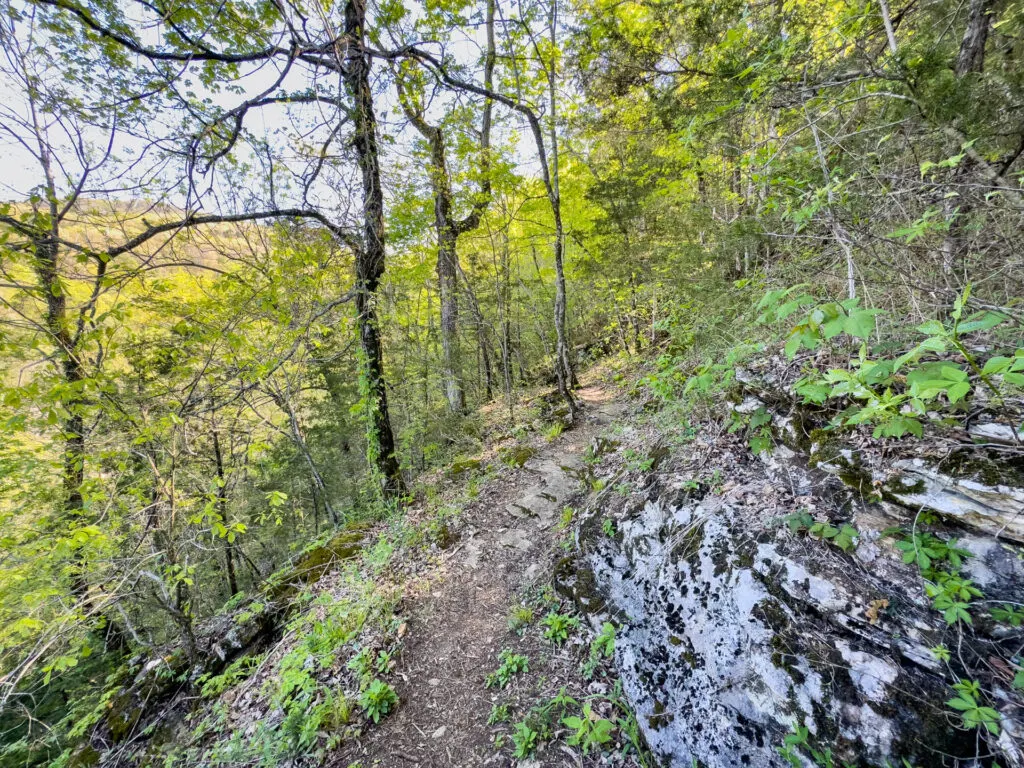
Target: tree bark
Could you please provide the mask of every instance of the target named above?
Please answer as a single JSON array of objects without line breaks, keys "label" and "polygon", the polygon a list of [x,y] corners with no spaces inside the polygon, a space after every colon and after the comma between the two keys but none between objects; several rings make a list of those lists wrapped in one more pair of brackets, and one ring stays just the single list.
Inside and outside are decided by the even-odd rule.
[{"label": "tree bark", "polygon": [[557,0],[551,0],[550,27],[551,58],[548,73],[550,117],[551,169],[551,189],[550,196],[555,229],[554,260],[556,276],[556,288],[554,314],[556,337],[555,367],[559,390],[569,406],[573,418],[576,413],[576,404],[570,390],[577,384],[571,360],[566,318],[567,310],[567,295],[564,271],[564,257],[565,241],[560,199],[559,147],[558,143],[556,85],[557,39]]},{"label": "tree bark", "polygon": [[[218,484],[217,501],[218,511],[223,525],[228,526],[227,496],[226,477],[218,430],[214,429],[212,437]],[[239,592],[234,559],[234,543],[225,538],[224,553],[226,574],[229,594],[230,598]]]},{"label": "tree bark", "polygon": [[[468,215],[459,221],[454,218],[452,189],[444,135],[440,127],[431,125],[424,118],[422,105],[405,88],[400,75],[396,79],[400,103],[407,118],[428,143],[430,150],[430,181],[434,196],[435,227],[437,242],[437,270],[440,299],[443,392],[450,413],[459,414],[465,413],[465,394],[459,338],[458,273],[458,237],[477,226],[491,199],[490,164],[490,141],[492,103],[490,97],[485,98],[481,130],[480,150],[481,186],[479,196]],[[491,89],[496,56],[494,34],[494,0],[487,0],[486,17],[487,50],[485,55],[484,72],[485,89]]]},{"label": "tree bark", "polygon": [[402,477],[389,415],[382,346],[376,309],[376,292],[385,269],[385,231],[376,119],[370,77],[370,60],[365,43],[366,0],[348,0],[345,7],[345,33],[348,45],[343,66],[343,77],[352,99],[353,143],[362,177],[363,241],[356,254],[356,316],[363,361],[364,391],[367,423],[369,460],[380,476],[381,489],[386,499],[396,499],[406,492]]},{"label": "tree bark", "polygon": [[990,9],[994,0],[969,0],[967,23],[955,67],[955,74],[959,78],[969,73],[979,73],[983,71],[985,50],[990,27]]}]

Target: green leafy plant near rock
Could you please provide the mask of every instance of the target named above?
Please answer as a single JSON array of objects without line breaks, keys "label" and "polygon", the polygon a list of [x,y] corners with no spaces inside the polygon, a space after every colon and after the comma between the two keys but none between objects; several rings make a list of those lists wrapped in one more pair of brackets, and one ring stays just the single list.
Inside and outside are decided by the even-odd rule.
[{"label": "green leafy plant near rock", "polygon": [[541,624],[544,628],[543,633],[544,637],[556,645],[562,645],[567,641],[572,631],[579,627],[579,620],[575,617],[555,611],[551,611],[542,619]]},{"label": "green leafy plant near rock", "polygon": [[494,703],[488,717],[487,724],[491,726],[509,721],[511,710],[509,703]]},{"label": "green leafy plant near rock", "polygon": [[250,656],[243,656],[233,662],[220,675],[203,675],[196,681],[199,688],[200,694],[203,698],[213,698],[250,677],[259,668],[267,654],[259,654]]},{"label": "green leafy plant near rock", "polygon": [[917,326],[916,333],[925,337],[895,359],[871,358],[867,341],[875,331],[876,318],[884,312],[860,308],[858,300],[818,304],[807,293],[788,299],[790,291],[772,291],[762,301],[764,322],[782,321],[798,309],[812,307],[798,324],[789,329],[785,352],[792,358],[800,348],[814,350],[843,333],[862,342],[850,368],[831,368],[825,373],[813,368],[793,386],[806,402],[822,405],[847,399],[853,402],[832,419],[831,427],[874,424],[873,437],[923,436],[923,425],[931,411],[954,405],[969,397],[979,387],[985,388],[995,403],[1002,402],[1009,390],[1024,388],[1024,348],[1016,350],[1012,356],[994,355],[983,363],[964,341],[968,334],[990,330],[1010,319],[1005,314],[987,310],[965,314],[971,289],[969,285],[955,301],[948,321],[930,320]]},{"label": "green leafy plant near rock", "polygon": [[957,695],[946,702],[947,706],[958,713],[961,719],[961,725],[964,729],[971,730],[978,728],[983,728],[993,735],[998,735],[1000,731],[1000,715],[996,710],[981,703],[982,697],[979,683],[975,681],[962,680],[952,685]]},{"label": "green leafy plant near rock", "polygon": [[579,716],[573,715],[562,718],[562,723],[573,732],[568,739],[569,745],[580,746],[585,755],[594,749],[600,750],[611,741],[615,726],[610,720],[599,717],[592,709],[590,703],[585,703]]},{"label": "green leafy plant near rock", "polygon": [[519,759],[524,759],[529,757],[536,749],[540,740],[540,733],[529,725],[526,721],[522,721],[516,723],[511,737],[514,745],[514,756]]},{"label": "green leafy plant near rock", "polygon": [[928,597],[932,599],[934,608],[942,613],[946,623],[952,625],[960,622],[971,624],[972,618],[969,612],[969,604],[973,599],[983,597],[982,592],[969,580],[958,576],[964,560],[972,556],[970,552],[957,546],[957,539],[944,540],[930,533],[915,530],[908,532],[897,529],[890,529],[885,532],[896,537],[895,547],[901,552],[903,563],[916,565],[926,581],[925,588]]},{"label": "green leafy plant near rock", "polygon": [[856,547],[860,535],[856,528],[847,523],[843,523],[838,528],[827,521],[815,520],[808,512],[796,512],[787,516],[783,519],[793,534],[806,533],[811,537],[821,541],[827,541],[847,553]]},{"label": "green leafy plant near rock", "polygon": [[591,679],[596,669],[602,660],[611,658],[614,654],[616,630],[615,626],[609,622],[604,622],[600,632],[592,639],[587,661],[583,664],[582,669],[583,676],[587,679]]},{"label": "green leafy plant near rock", "polygon": [[990,614],[995,621],[1004,623],[1014,628],[1018,628],[1024,624],[1024,611],[1021,607],[1008,604],[1004,604],[990,609]]},{"label": "green leafy plant near rock", "polygon": [[503,689],[508,685],[514,675],[528,672],[528,659],[525,655],[514,654],[510,649],[503,649],[499,656],[500,666],[485,678],[485,684],[487,688],[495,687]]},{"label": "green leafy plant near rock", "polygon": [[517,634],[522,634],[527,626],[534,620],[534,612],[532,608],[524,604],[518,604],[511,609],[508,616],[507,623],[509,629]]}]

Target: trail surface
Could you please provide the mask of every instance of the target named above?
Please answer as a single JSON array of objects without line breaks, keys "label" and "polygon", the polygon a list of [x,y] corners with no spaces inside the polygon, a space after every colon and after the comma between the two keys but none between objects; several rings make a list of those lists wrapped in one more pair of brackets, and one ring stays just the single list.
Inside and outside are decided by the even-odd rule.
[{"label": "trail surface", "polygon": [[[582,408],[576,426],[551,443],[535,442],[538,452],[519,469],[489,482],[462,514],[460,542],[447,553],[431,579],[429,588],[409,606],[408,630],[396,670],[401,704],[396,712],[355,742],[345,746],[330,763],[334,766],[450,766],[509,765],[510,758],[495,751],[492,728],[486,723],[493,703],[484,679],[496,667],[496,658],[509,634],[507,620],[520,592],[549,577],[561,511],[572,496],[580,492],[580,483],[571,474],[594,437],[624,410],[609,390],[595,384],[577,391]],[[529,763],[538,766],[577,765],[568,754],[554,750]]]}]

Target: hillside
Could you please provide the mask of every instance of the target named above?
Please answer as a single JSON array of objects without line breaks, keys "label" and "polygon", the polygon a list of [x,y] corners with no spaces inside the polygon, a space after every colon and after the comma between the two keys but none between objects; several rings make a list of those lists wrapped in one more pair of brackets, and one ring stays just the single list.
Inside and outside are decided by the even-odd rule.
[{"label": "hillside", "polygon": [[1024,768],[1024,46],[1024,4],[1007,0],[736,2],[625,0],[326,1],[320,4],[70,0],[0,0],[0,155],[7,159],[0,212],[0,768],[495,766],[722,768]]}]

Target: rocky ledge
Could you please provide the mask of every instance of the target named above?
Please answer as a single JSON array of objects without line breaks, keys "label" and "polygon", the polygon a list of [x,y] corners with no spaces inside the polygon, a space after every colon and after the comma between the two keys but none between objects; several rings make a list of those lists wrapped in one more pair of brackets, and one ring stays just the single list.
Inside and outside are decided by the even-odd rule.
[{"label": "rocky ledge", "polygon": [[[836,764],[886,766],[1023,765],[1024,699],[1012,683],[1019,669],[1024,630],[992,618],[990,608],[1024,601],[1024,487],[1012,452],[939,460],[912,455],[897,456],[861,441],[855,447],[793,438],[793,413],[774,407],[776,448],[755,458],[741,438],[709,429],[657,472],[626,474],[634,489],[629,495],[602,494],[577,528],[576,553],[556,570],[556,588],[596,621],[617,622],[616,663],[651,750],[671,768],[726,768],[824,764],[826,749]],[[960,551],[958,576],[982,593],[967,602],[971,620],[948,622],[926,585],[940,577],[904,557],[916,533]],[[997,733],[984,728],[963,729],[961,715],[946,705],[958,680],[979,681],[986,703],[998,712]],[[787,735],[805,730],[807,743],[794,749],[796,764],[780,752]]]}]

